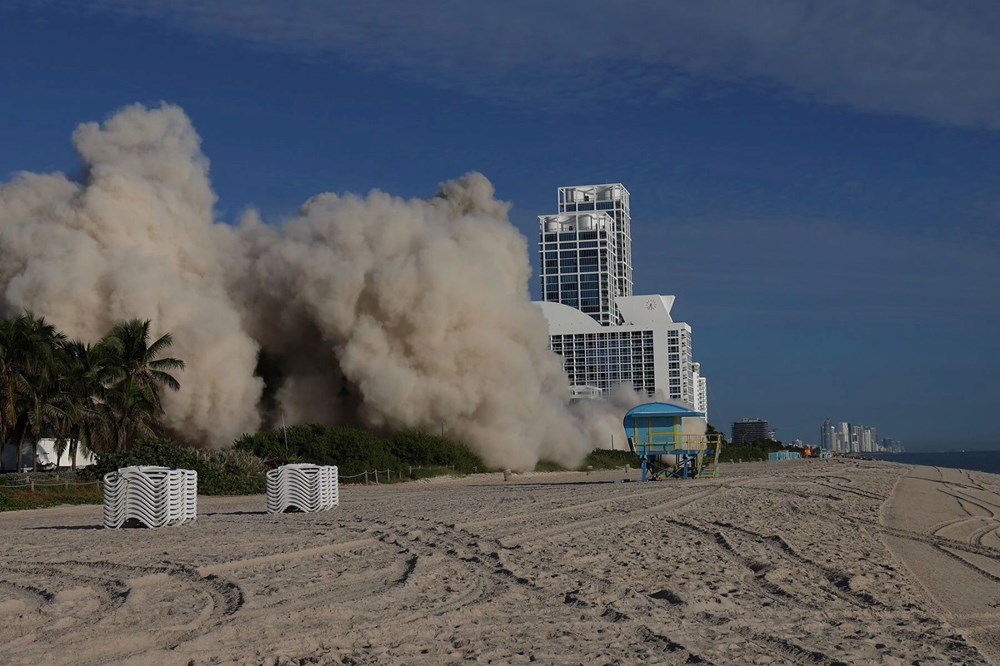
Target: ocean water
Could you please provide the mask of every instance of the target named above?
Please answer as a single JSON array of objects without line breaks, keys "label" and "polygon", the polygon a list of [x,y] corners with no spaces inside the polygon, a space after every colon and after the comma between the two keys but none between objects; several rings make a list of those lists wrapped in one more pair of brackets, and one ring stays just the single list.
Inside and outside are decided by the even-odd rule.
[{"label": "ocean water", "polygon": [[869,454],[873,457],[895,462],[906,464],[956,468],[1000,474],[1000,451],[953,451],[951,452],[922,452],[891,454],[887,453]]}]

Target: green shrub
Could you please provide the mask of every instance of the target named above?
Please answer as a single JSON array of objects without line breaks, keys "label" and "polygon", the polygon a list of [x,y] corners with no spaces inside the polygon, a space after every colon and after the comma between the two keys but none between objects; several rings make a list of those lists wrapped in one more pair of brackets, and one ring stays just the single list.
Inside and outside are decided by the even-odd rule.
[{"label": "green shrub", "polygon": [[267,489],[264,474],[266,467],[263,460],[252,461],[247,453],[233,454],[227,451],[204,452],[181,446],[167,439],[140,443],[125,451],[99,454],[95,465],[87,469],[95,478],[101,478],[106,474],[128,466],[148,465],[195,470],[198,475],[198,493],[206,495],[234,495],[263,493]]},{"label": "green shrub", "polygon": [[[583,463],[574,471],[583,471],[589,466],[595,469],[615,469],[630,465],[635,468],[641,466],[641,459],[629,451],[602,449],[595,449],[588,454]],[[549,472],[570,471],[568,467],[549,461],[541,460],[536,465],[534,471],[539,472]]]},{"label": "green shrub", "polygon": [[399,460],[408,465],[431,467],[452,467],[456,472],[469,473],[486,470],[482,460],[464,445],[436,435],[413,431],[395,435],[388,441],[388,448]]},{"label": "green shrub", "polygon": [[534,472],[559,472],[568,471],[570,469],[560,464],[545,460],[541,460],[535,465]]},{"label": "green shrub", "polygon": [[619,468],[629,465],[636,468],[641,467],[641,459],[629,451],[619,450],[597,449],[588,454],[583,467],[591,466],[595,469],[612,469]]}]

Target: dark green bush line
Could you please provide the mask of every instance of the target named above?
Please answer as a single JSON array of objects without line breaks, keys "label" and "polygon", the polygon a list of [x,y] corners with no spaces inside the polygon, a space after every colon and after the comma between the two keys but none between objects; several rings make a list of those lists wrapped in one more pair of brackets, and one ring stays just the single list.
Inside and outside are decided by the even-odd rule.
[{"label": "dark green bush line", "polygon": [[597,449],[588,454],[583,467],[591,466],[595,469],[613,469],[629,465],[635,468],[641,466],[641,459],[629,451],[601,449]]},{"label": "dark green bush line", "polygon": [[195,470],[198,475],[198,493],[206,495],[237,495],[262,493],[266,491],[265,467],[259,460],[256,466],[247,466],[233,461],[230,452],[205,453],[164,440],[138,445],[126,451],[106,453],[98,456],[97,464],[85,470],[92,478],[99,478],[122,467],[141,465],[152,465]]},{"label": "dark green bush line", "polygon": [[779,451],[785,448],[780,442],[772,440],[757,440],[751,444],[738,446],[732,445],[724,447],[720,453],[719,462],[757,461],[767,461],[769,452]]},{"label": "dark green bush line", "polygon": [[[242,436],[236,443],[235,448],[255,455],[264,460],[270,468],[289,463],[305,462],[338,466],[339,475],[343,478],[377,470],[392,470],[395,478],[401,470],[408,476],[411,468],[438,468],[439,472],[470,473],[487,470],[485,464],[463,444],[422,432],[409,432],[382,437],[364,429],[307,424]],[[419,471],[422,475],[437,475],[414,469],[413,478]],[[355,482],[359,479],[344,479]]]}]

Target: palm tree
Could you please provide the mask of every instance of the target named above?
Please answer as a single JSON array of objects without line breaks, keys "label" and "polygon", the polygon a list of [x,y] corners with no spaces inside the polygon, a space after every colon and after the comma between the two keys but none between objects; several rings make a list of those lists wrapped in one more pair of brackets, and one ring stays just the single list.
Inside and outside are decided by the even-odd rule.
[{"label": "palm tree", "polygon": [[157,406],[149,393],[133,383],[121,382],[105,393],[103,415],[97,425],[96,432],[97,439],[102,442],[101,449],[120,451],[127,449],[135,441],[148,441],[160,435]]},{"label": "palm tree", "polygon": [[30,312],[25,312],[14,321],[22,341],[22,352],[20,376],[20,412],[15,427],[14,439],[17,447],[16,458],[17,469],[21,470],[23,441],[26,435],[32,435],[33,470],[37,470],[37,442],[55,415],[56,409],[53,402],[58,389],[60,366],[57,350],[67,337],[42,317],[36,317]]},{"label": "palm tree", "polygon": [[163,355],[173,342],[168,333],[150,343],[150,321],[130,320],[119,323],[95,346],[70,340],[42,318],[26,312],[13,319],[0,319],[0,457],[8,443],[16,446],[16,468],[21,469],[24,437],[32,437],[37,470],[37,441],[44,434],[54,435],[59,458],[68,449],[74,468],[78,447],[83,445],[92,450],[120,450],[141,439],[148,439],[161,434],[159,419],[163,411],[160,395],[161,386],[177,391],[180,385],[171,372],[185,367],[181,360]]},{"label": "palm tree", "polygon": [[57,401],[60,413],[55,429],[57,452],[60,458],[63,450],[67,448],[71,466],[75,471],[77,452],[81,445],[91,449],[93,427],[99,415],[98,408],[104,392],[104,380],[105,370],[103,348],[99,345],[90,345],[78,340],[71,340],[62,344],[60,349],[63,367],[59,394]]},{"label": "palm tree", "polygon": [[100,343],[104,362],[105,391],[102,400],[105,417],[99,429],[100,436],[114,449],[124,449],[137,438],[149,438],[159,433],[158,418],[162,411],[159,389],[164,386],[172,390],[179,390],[180,384],[169,371],[183,369],[183,361],[170,357],[159,358],[173,343],[172,337],[168,332],[150,344],[150,321],[134,319],[118,323]]},{"label": "palm tree", "polygon": [[150,344],[150,321],[133,319],[117,323],[102,342],[108,355],[108,371],[119,380],[131,381],[154,395],[154,401],[159,406],[158,387],[163,386],[175,391],[180,389],[180,383],[168,372],[185,368],[183,361],[171,357],[157,358],[173,344],[173,339],[169,332]]},{"label": "palm tree", "polygon": [[22,338],[18,335],[17,319],[0,319],[0,471],[6,471],[3,461],[3,453],[8,442],[12,435],[18,414],[17,406],[22,380],[20,371],[23,352],[21,346]]}]

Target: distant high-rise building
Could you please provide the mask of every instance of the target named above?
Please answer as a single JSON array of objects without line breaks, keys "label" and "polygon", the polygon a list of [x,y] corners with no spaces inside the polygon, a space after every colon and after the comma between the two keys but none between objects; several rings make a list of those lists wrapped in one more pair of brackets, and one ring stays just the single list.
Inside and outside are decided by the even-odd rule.
[{"label": "distant high-rise building", "polygon": [[850,429],[849,424],[845,422],[841,422],[838,426],[836,433],[838,444],[838,451],[846,453],[851,451],[850,444]]},{"label": "distant high-rise building", "polygon": [[863,435],[864,426],[860,424],[850,424],[850,452],[858,453],[862,451]]},{"label": "distant high-rise building", "polygon": [[861,424],[850,424],[846,422],[841,422],[835,427],[828,417],[821,426],[821,441],[824,448],[829,444],[830,450],[842,453],[864,453],[897,450],[899,443],[891,439],[879,439],[878,430],[875,426],[868,426]]},{"label": "distant high-rise building", "polygon": [[834,439],[834,430],[832,422],[828,417],[821,427],[821,448],[826,449],[831,451],[836,450]]},{"label": "distant high-rise building", "polygon": [[891,438],[883,438],[882,443],[882,450],[893,453],[899,453],[903,451],[902,442],[898,440]]},{"label": "distant high-rise building", "polygon": [[749,444],[761,439],[767,439],[771,438],[773,434],[770,428],[768,421],[757,418],[745,418],[732,423],[732,444],[737,446]]}]

